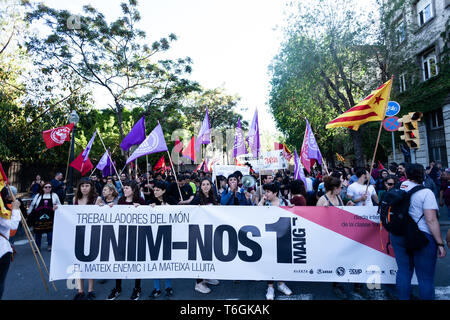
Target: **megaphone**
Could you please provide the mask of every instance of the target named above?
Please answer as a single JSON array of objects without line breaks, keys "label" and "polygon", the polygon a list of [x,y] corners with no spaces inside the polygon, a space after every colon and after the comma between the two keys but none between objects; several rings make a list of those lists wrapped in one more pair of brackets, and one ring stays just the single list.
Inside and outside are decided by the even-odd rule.
[{"label": "megaphone", "polygon": [[241,178],[242,184],[245,190],[247,190],[247,189],[255,186],[257,180],[251,175],[246,175]]}]

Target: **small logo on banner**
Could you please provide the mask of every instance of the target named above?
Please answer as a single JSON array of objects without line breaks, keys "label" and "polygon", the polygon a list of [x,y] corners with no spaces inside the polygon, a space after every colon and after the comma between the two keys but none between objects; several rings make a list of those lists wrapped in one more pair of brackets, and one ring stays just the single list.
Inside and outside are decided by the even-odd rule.
[{"label": "small logo on banner", "polygon": [[317,272],[317,274],[331,274],[334,272],[331,270],[318,269]]},{"label": "small logo on banner", "polygon": [[344,276],[346,271],[345,272],[345,268],[341,267],[338,267],[336,270],[336,274],[339,276]]},{"label": "small logo on banner", "polygon": [[362,273],[362,269],[349,269],[349,274],[352,275],[358,275]]}]

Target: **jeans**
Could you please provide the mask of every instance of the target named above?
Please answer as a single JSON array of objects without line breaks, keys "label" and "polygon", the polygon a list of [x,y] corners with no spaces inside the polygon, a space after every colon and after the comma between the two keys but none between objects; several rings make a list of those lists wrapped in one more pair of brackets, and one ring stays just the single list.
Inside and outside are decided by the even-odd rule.
[{"label": "jeans", "polygon": [[9,252],[7,253],[5,253],[0,259],[0,300],[2,299],[2,295],[4,290],[4,286],[11,259],[11,253]]},{"label": "jeans", "polygon": [[[158,279],[154,279],[154,288],[159,291],[161,289],[160,286],[160,280]],[[171,288],[171,279],[165,279],[165,286],[166,290],[167,288]]]},{"label": "jeans", "polygon": [[419,298],[422,300],[434,300],[435,296],[434,279],[436,262],[437,260],[437,246],[433,236],[424,232],[430,243],[425,247],[418,251],[414,251],[410,256],[406,251],[405,246],[405,238],[400,236],[390,235],[391,242],[394,250],[398,269],[396,277],[396,286],[399,300],[409,300],[411,292],[411,281],[414,270],[415,270],[418,281],[419,289]]},{"label": "jeans", "polygon": [[[35,241],[38,248],[42,247],[41,246],[42,237],[42,233],[35,233]],[[49,248],[52,244],[52,231],[46,233],[47,235],[47,241]]]}]

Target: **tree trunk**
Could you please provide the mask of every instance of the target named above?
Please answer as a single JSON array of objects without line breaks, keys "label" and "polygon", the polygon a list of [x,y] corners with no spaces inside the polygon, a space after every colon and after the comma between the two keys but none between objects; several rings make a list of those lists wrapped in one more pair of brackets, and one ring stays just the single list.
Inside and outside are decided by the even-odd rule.
[{"label": "tree trunk", "polygon": [[363,137],[361,129],[357,131],[356,131],[349,129],[349,131],[353,141],[354,151],[356,166],[359,167],[364,167],[365,165],[364,161],[363,148]]}]

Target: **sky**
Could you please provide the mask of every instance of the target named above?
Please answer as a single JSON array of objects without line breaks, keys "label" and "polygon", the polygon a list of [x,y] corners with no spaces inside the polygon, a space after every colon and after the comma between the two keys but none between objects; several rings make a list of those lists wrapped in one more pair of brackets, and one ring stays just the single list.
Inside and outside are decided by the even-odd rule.
[{"label": "sky", "polygon": [[[271,61],[278,52],[282,39],[281,27],[285,20],[286,0],[140,0],[138,4],[142,19],[137,27],[146,32],[149,44],[172,33],[178,38],[164,56],[168,58],[180,58],[188,56],[193,60],[191,79],[198,82],[207,89],[223,87],[227,94],[241,96],[238,106],[248,108],[247,112],[241,112],[244,119],[251,123],[255,108],[258,108],[259,122],[261,129],[278,135],[272,115],[269,113],[267,104],[270,87],[270,77],[268,70]],[[67,1],[55,0],[44,0],[43,2],[50,7],[69,10],[74,13],[81,13],[83,5],[90,4],[104,15],[110,21],[121,15],[120,4],[123,0],[76,0]],[[96,105],[100,108],[106,108],[109,102],[107,94],[98,93],[96,97]]]}]

